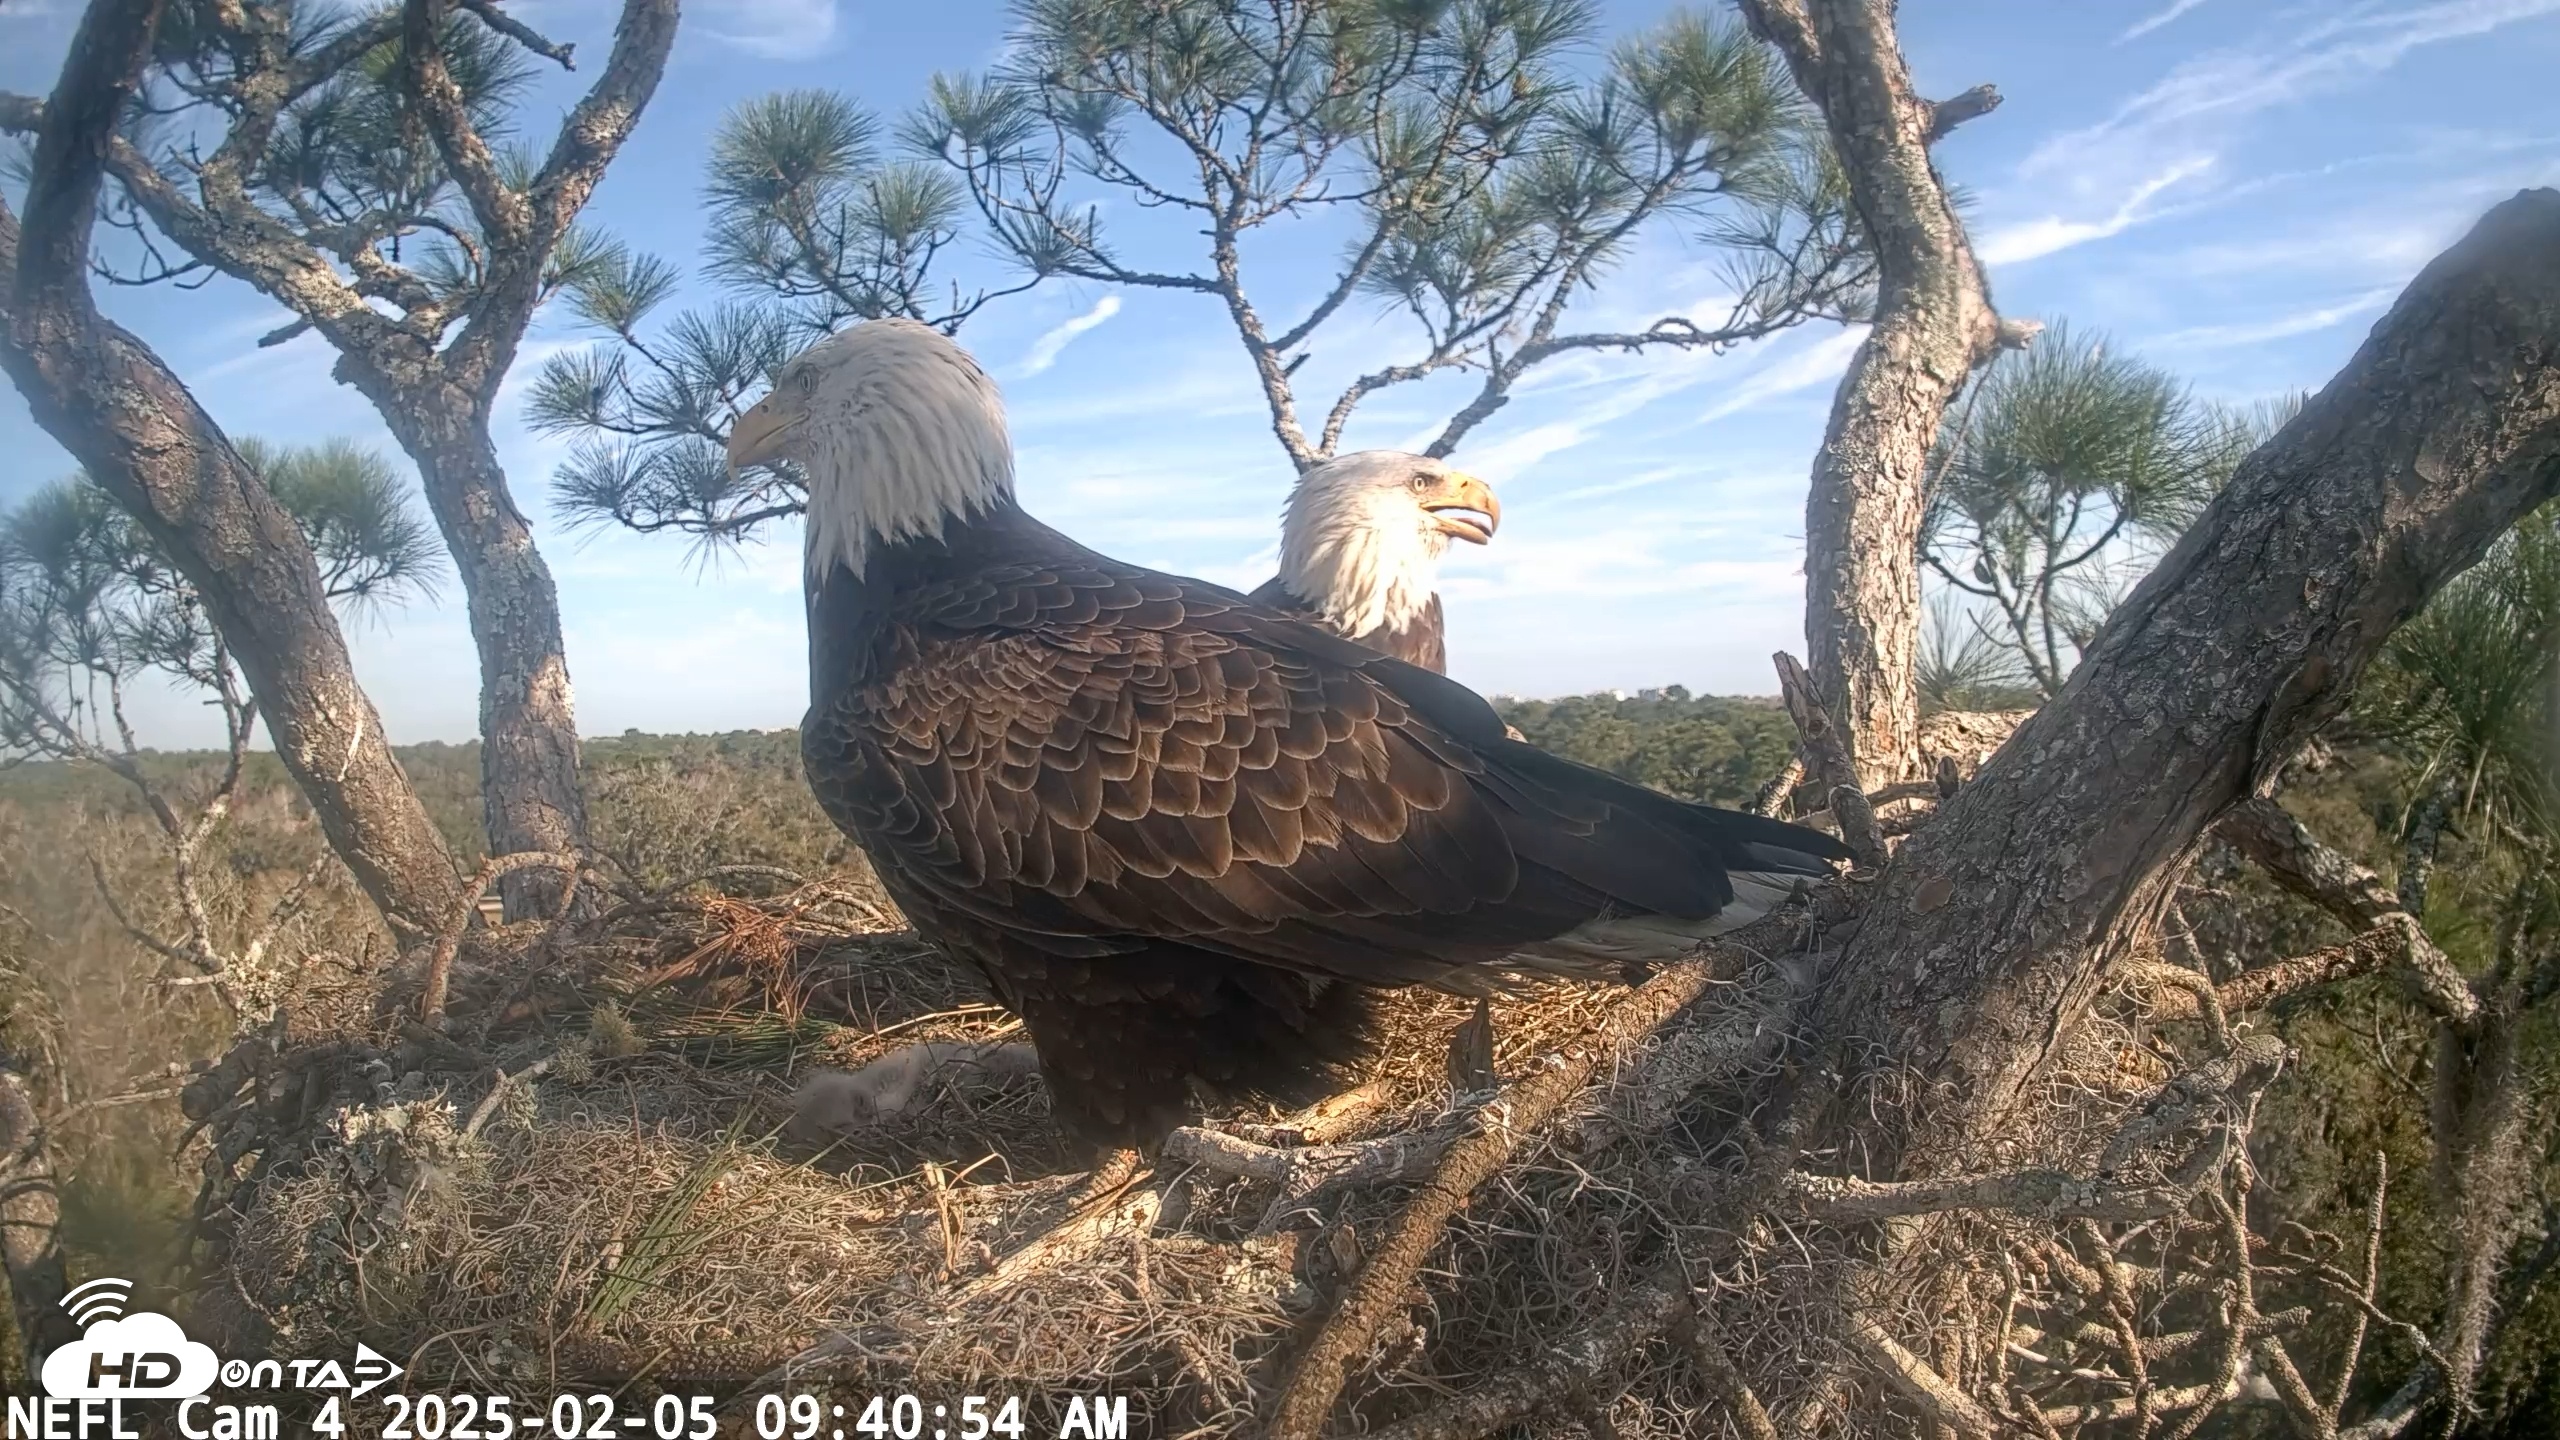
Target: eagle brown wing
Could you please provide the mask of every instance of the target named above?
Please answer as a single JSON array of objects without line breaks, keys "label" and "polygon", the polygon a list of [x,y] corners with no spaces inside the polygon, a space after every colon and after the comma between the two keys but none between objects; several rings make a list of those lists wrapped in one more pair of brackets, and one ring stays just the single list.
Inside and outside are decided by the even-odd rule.
[{"label": "eagle brown wing", "polygon": [[1478,988],[1474,971],[1606,914],[1711,917],[1734,896],[1727,869],[1754,865],[1748,841],[1689,821],[1698,810],[1507,740],[1491,708],[1462,687],[1274,614],[1224,590],[1095,559],[985,568],[901,593],[835,694],[813,705],[803,743],[813,789],[904,892],[989,939],[1050,954],[1097,956],[1159,940],[1308,974],[1379,984]]}]

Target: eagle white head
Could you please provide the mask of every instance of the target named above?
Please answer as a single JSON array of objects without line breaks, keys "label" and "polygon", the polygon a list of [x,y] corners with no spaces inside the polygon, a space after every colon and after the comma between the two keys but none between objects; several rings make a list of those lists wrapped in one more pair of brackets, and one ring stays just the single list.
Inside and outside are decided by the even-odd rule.
[{"label": "eagle white head", "polygon": [[1343,633],[1357,635],[1409,623],[1425,611],[1435,591],[1440,562],[1452,539],[1488,544],[1499,523],[1500,505],[1486,482],[1435,459],[1405,452],[1374,450],[1341,455],[1303,473],[1292,492],[1285,512],[1278,572],[1281,583]]},{"label": "eagle white head", "polygon": [[1013,496],[1013,457],[1000,393],[992,380],[961,346],[929,325],[899,317],[859,322],[815,344],[778,370],[772,390],[736,422],[727,445],[730,471],[790,461],[804,473],[808,490],[805,555],[812,576],[839,561],[858,577],[872,548],[883,542],[940,537],[947,523],[983,512]]}]

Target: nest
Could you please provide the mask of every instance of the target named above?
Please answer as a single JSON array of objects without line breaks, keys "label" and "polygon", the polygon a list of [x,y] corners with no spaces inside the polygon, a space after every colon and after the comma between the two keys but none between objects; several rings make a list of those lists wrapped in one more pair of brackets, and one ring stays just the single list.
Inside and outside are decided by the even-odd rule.
[{"label": "nest", "polygon": [[[359,1340],[396,1359],[419,1388],[538,1395],[566,1387],[728,1394],[790,1374],[791,1388],[1021,1396],[1036,1433],[1072,1395],[1128,1396],[1133,1434],[1231,1434],[1269,1401],[1284,1358],[1397,1219],[1417,1174],[1297,1188],[1269,1176],[1169,1162],[1101,1197],[1052,1124],[1037,1077],[943,1076],[928,1099],[853,1137],[798,1134],[790,1097],[811,1072],[857,1067],[912,1043],[1001,1044],[1019,1031],[968,976],[867,897],[816,885],[762,898],[712,895],[624,908],[570,937],[537,925],[479,935],[461,949],[443,1034],[394,1019],[417,991],[397,981],[382,991],[366,1045],[325,1033],[265,1035],[194,1085],[189,1111],[214,1134],[204,1210],[218,1268],[202,1318],[251,1352],[344,1353]],[[1376,1425],[1486,1380],[1606,1301],[1682,1239],[1669,1215],[1715,1159],[1682,1141],[1684,1115],[1714,1134],[1717,1099],[1774,1052],[1783,973],[1739,964],[1678,1022],[1618,1055],[1457,1216],[1398,1318],[1355,1361],[1358,1410]],[[1609,1016],[1626,988],[1555,984],[1488,1003],[1409,991],[1387,996],[1377,1055],[1350,1092],[1307,1116],[1216,1114],[1207,1127],[1250,1148],[1412,1138],[1422,1159],[1497,1097],[1458,1086],[1532,1075]]]},{"label": "nest", "polygon": [[[404,1365],[414,1389],[542,1396],[577,1389],[728,1396],[734,1412],[765,1393],[972,1395],[1019,1399],[1026,1433],[1056,1434],[1076,1397],[1125,1398],[1131,1435],[1383,1433],[1424,1440],[1496,1434],[1759,1434],[1819,1430],[1914,1399],[1909,1355],[1881,1349],[1872,1328],[1995,1334],[2075,1272],[2033,1185],[2123,1169],[2117,1143],[2146,1096],[2174,1091],[2178,1060],[2151,1039],[2144,1002],[2102,1007],[2051,1074],[2056,1122],[1956,1161],[1986,1175],[2015,1171],[2032,1193],[1909,1228],[1891,1297],[1841,1303],[1864,1266],[1868,1199],[1826,1188],[1777,1143],[1802,1095],[1827,1112],[1898,1113],[1909,1101],[1890,1056],[1858,1056],[1851,1086],[1805,1077],[1807,989],[1864,910],[1854,876],[1638,986],[1550,983],[1482,1002],[1410,990],[1385,996],[1374,1056],[1343,1093],[1306,1114],[1211,1113],[1146,1163],[1096,1171],[1064,1144],[1036,1075],[1014,1067],[950,1066],[862,1126],[819,1132],[794,1102],[808,1078],[930,1048],[981,1056],[1022,1037],[972,975],[905,929],[874,890],[733,866],[745,890],[628,894],[600,915],[463,935],[442,988],[408,972],[315,997],[188,1086],[187,1112],[210,1136],[200,1228],[211,1264],[196,1320],[242,1353],[343,1353],[361,1341]],[[2010,1380],[1971,1342],[1928,1363]],[[447,996],[441,1027],[416,1021],[431,993]]]}]

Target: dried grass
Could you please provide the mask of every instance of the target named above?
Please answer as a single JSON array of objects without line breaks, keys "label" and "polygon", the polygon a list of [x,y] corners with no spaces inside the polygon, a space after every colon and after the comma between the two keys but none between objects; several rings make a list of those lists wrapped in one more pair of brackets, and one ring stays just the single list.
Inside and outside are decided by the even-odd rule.
[{"label": "dried grass", "polygon": [[[301,1158],[240,1190],[214,1316],[295,1353],[338,1352],[360,1339],[400,1359],[421,1386],[538,1394],[566,1384],[733,1388],[820,1344],[834,1351],[793,1384],[1023,1396],[1035,1434],[1055,1419],[1039,1410],[1074,1394],[1126,1394],[1137,1434],[1232,1434],[1272,1392],[1282,1351],[1401,1203],[1404,1185],[1326,1193],[1290,1230],[1254,1234],[1275,1187],[1198,1172],[1165,1180],[1158,1221],[990,1283],[992,1262],[1058,1223],[1083,1176],[1060,1142],[1037,1081],[961,1082],[860,1137],[815,1150],[787,1130],[789,1093],[813,1066],[854,1067],[916,1040],[997,1041],[1015,1026],[939,953],[807,890],[767,900],[701,899],[596,925],[574,944],[527,925],[467,945],[454,977],[453,1031],[510,1075],[544,1059],[548,1070],[490,1100],[490,1069],[412,1043],[400,1072],[303,1120],[301,1135],[265,1142]],[[1682,1151],[1685,1115],[1710,1122],[1717,1081],[1769,1056],[1782,980],[1769,966],[1717,992],[1587,1095],[1462,1214],[1423,1277],[1417,1305],[1352,1378],[1361,1414],[1380,1424],[1499,1371],[1681,1243],[1681,1187],[1714,1162]],[[1446,1046],[1474,1002],[1409,992],[1388,997],[1378,1057],[1324,1139],[1341,1142],[1446,1123],[1452,1101]],[[1554,985],[1493,1003],[1496,1071],[1509,1080],[1594,1024],[1624,991]],[[1271,1114],[1217,1117],[1226,1128],[1276,1142],[1297,1138]]]},{"label": "dried grass", "polygon": [[[961,1078],[872,1131],[816,1149],[788,1128],[788,1097],[812,1067],[855,1067],[917,1040],[989,1043],[1016,1031],[967,976],[929,947],[830,895],[806,889],[762,900],[700,898],[595,923],[572,944],[531,925],[467,948],[455,982],[455,1025],[499,1071],[548,1070],[495,1096],[490,1068],[412,1045],[359,1103],[326,1105],[273,1147],[299,1158],[236,1192],[232,1247],[208,1316],[227,1319],[243,1343],[335,1354],[362,1339],[408,1366],[414,1387],[541,1395],[571,1385],[732,1394],[750,1383],[831,1392],[1022,1396],[1029,1433],[1052,1433],[1070,1396],[1126,1395],[1136,1435],[1240,1434],[1267,1410],[1291,1357],[1413,1193],[1401,1182],[1336,1187],[1262,1234],[1277,1185],[1166,1165],[1142,1183],[1152,1225],[1093,1227],[1094,1239],[997,1275],[998,1259],[1059,1226],[1085,1177],[1059,1140],[1037,1080]],[[1520,1150],[1451,1222],[1395,1317],[1352,1366],[1335,1428],[1390,1428],[1458,1395],[1485,1393],[1675,1275],[1705,1296],[1738,1371],[1782,1418],[1851,1367],[1833,1290],[1850,1256],[1840,1231],[1766,1218],[1732,1222],[1730,1196],[1751,1165],[1734,1122],[1788,1050],[1784,1019],[1813,929],[1799,916],[1755,936],[1765,951],[1617,1062]],[[1441,1128],[1484,1096],[1452,1096],[1447,1045],[1475,1002],[1408,991],[1386,999],[1383,1042],[1355,1097],[1320,1125],[1271,1114],[1212,1116],[1216,1128],[1265,1143],[1340,1142]],[[1609,1390],[1547,1408],[1503,1433],[1727,1434],[1731,1414],[1694,1350],[1653,1325],[1630,1335]],[[2093,1024],[2058,1107],[2086,1117],[2059,1144],[2092,1153],[2162,1063],[2133,1027]],[[1511,1082],[1593,1027],[1627,992],[1614,987],[1555,985],[1493,1002],[1495,1070]],[[1976,1220],[1941,1224],[1926,1253],[1961,1258]],[[1980,1309],[1980,1294],[1928,1296],[1925,1287],[1895,1304]]]}]

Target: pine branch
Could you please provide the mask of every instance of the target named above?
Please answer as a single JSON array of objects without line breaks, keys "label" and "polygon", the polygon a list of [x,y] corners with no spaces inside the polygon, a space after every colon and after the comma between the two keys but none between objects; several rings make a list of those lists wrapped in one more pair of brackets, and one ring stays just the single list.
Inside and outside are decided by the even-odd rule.
[{"label": "pine branch", "polygon": [[1999,107],[2003,98],[1995,86],[1985,82],[1946,100],[1933,103],[1925,136],[1926,143],[1934,144],[1963,124],[1990,113]]},{"label": "pine branch", "polygon": [[528,50],[558,64],[565,70],[574,71],[574,45],[552,43],[530,27],[499,10],[493,0],[458,0],[461,5],[494,31],[514,40]]},{"label": "pine branch", "polygon": [[480,228],[495,246],[506,248],[524,241],[532,219],[525,197],[506,184],[498,172],[496,158],[472,122],[465,97],[443,57],[443,35],[452,0],[404,0],[403,53],[407,93],[427,122],[427,128],[445,164],[468,201]]}]

